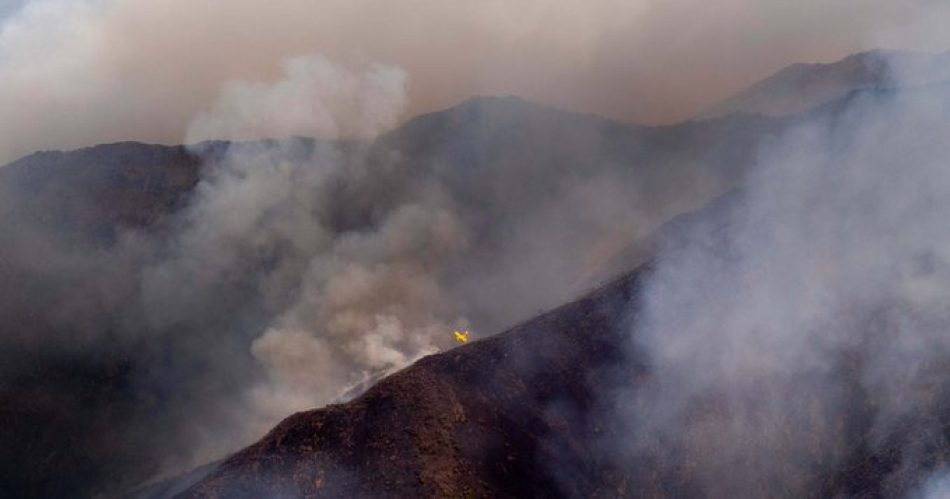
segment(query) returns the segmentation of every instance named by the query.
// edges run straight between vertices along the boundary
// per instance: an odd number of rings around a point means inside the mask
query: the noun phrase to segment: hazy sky
[[[27,0],[0,0],[0,18],[4,18],[11,14],[21,7]]]
[[[948,2],[923,0],[558,0],[29,0],[17,11],[17,0],[0,0],[0,15],[6,11],[0,41],[0,161],[41,148],[66,148],[126,139],[174,143],[182,141],[195,116],[212,107],[226,81],[269,83],[279,78],[286,59],[297,56],[319,56],[358,69],[376,62],[404,70],[410,95],[403,117],[447,106],[475,94],[515,94],[560,107],[605,115],[628,121],[659,123],[683,119],[791,62],[829,61],[872,46],[940,50],[950,47],[950,34],[941,29],[950,18]]]

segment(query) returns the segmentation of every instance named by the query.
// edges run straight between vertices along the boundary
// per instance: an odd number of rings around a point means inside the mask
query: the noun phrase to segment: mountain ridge
[[[156,414],[185,414],[167,408],[239,392],[254,374],[249,344],[282,308],[284,302],[262,300],[255,272],[269,269],[287,246],[255,247],[238,255],[250,263],[229,273],[196,318],[178,318],[179,308],[189,310],[190,301],[156,316],[139,317],[140,262],[152,263],[177,247],[163,238],[183,226],[210,162],[187,147],[122,143],[70,153],[45,153],[0,169],[0,187],[21,191],[0,197],[0,211],[8,231],[24,229],[18,236],[0,239],[0,281],[13,284],[0,289],[0,326],[9,331],[0,369],[9,375],[0,386],[0,444],[29,451],[0,462],[9,472],[10,489],[54,497],[77,491],[92,495],[109,486],[125,489],[164,471],[155,460],[161,446],[173,453],[188,444],[192,419],[162,421]],[[342,203],[329,212],[327,228],[351,235],[374,230],[391,210],[436,181],[472,232],[477,260],[505,264],[496,283],[486,282],[485,274],[458,263],[446,279],[467,278],[472,285],[449,289],[474,317],[489,317],[472,330],[496,332],[580,295],[593,284],[566,271],[592,276],[610,257],[610,251],[591,251],[584,245],[622,249],[639,232],[590,231],[590,221],[574,224],[579,232],[551,244],[568,244],[580,239],[577,252],[554,272],[521,274],[539,247],[514,244],[509,262],[497,262],[498,249],[531,232],[522,228],[556,226],[580,210],[552,211],[549,218],[532,218],[547,200],[567,198],[566,185],[581,185],[599,175],[607,180],[592,187],[623,187],[626,198],[637,199],[658,225],[730,189],[756,161],[758,149],[805,117],[777,118],[748,114],[662,127],[641,127],[550,109],[515,99],[489,98],[469,102],[390,133],[373,144],[332,144],[346,168],[364,160],[384,181],[376,185],[342,184],[333,194],[343,200],[371,200],[366,204]],[[161,243],[141,261],[108,249],[126,241]],[[598,282],[651,258],[648,250],[616,266]],[[517,296],[520,308],[492,309],[494,295]],[[221,404],[200,407],[223,422],[235,417]],[[222,359],[247,358],[248,372],[237,372]],[[210,386],[188,384],[197,379],[180,373],[205,373],[213,378]],[[66,255],[71,266],[49,267],[50,256]],[[222,355],[207,355],[212,349],[192,347],[207,341]],[[110,428],[108,436],[94,435],[87,428]],[[608,222],[625,222],[626,207]],[[846,106],[868,90],[838,102]],[[226,151],[229,144],[220,142],[211,149]],[[583,274],[577,271],[577,261],[587,262]],[[97,345],[101,348],[83,357],[82,352]],[[817,112],[835,114],[833,105]],[[161,429],[169,438],[153,438]],[[296,153],[309,158],[306,146]]]
[[[388,377],[352,402],[298,413],[288,417],[257,443],[228,458],[208,476],[178,497],[253,497],[271,494],[338,497],[559,496],[609,497],[624,488],[619,473],[595,447],[611,435],[610,421],[593,417],[580,424],[569,419],[593,414],[591,408],[599,402],[592,389],[597,384],[606,386],[606,379],[639,369],[621,362],[617,344],[624,337],[623,326],[615,320],[631,304],[643,269],[604,286],[579,299],[534,318],[497,335],[424,358]]]
[[[762,114],[772,116],[788,116],[802,113],[843,97],[852,91],[915,85],[950,79],[950,51],[939,53],[931,53],[891,50],[871,50],[849,55],[839,60],[827,63],[797,63],[787,66],[699,113],[696,119],[704,120],[741,112]]]

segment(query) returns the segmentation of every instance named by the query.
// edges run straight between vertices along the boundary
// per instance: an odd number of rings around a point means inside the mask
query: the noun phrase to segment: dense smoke
[[[166,326],[201,318],[235,274],[244,273],[275,321],[248,349],[267,377],[231,400],[241,406],[240,427],[229,429],[245,441],[254,438],[289,413],[339,400],[359,379],[400,368],[421,355],[436,351],[433,341],[450,327],[438,302],[443,300],[437,273],[441,260],[465,247],[465,237],[451,214],[422,199],[404,200],[405,204],[378,207],[387,211],[379,222],[344,228],[334,218],[342,209],[363,210],[379,200],[365,198],[339,199],[340,185],[363,182],[357,176],[368,167],[359,155],[368,146],[354,143],[347,154],[342,143],[296,139],[231,144],[204,175],[166,255],[144,269],[142,287],[145,312]],[[201,114],[190,128],[188,139],[197,155],[208,155],[209,145],[197,141],[212,137],[239,139],[273,133],[278,136],[373,137],[393,125],[405,100],[405,75],[398,69],[373,65],[362,71],[348,69],[320,57],[299,57],[287,61],[285,77],[271,84],[228,83],[212,110]],[[234,447],[215,434],[196,448],[188,466],[216,458]],[[252,365],[225,361],[227,369],[252,370]]]
[[[0,245],[0,298],[2,403],[52,417],[29,423],[45,430],[37,449],[81,449],[82,465],[68,462],[56,493],[107,492],[213,460],[249,442],[290,412],[348,399],[379,377],[452,345],[451,330],[469,327],[477,339],[573,297],[593,285],[616,254],[675,214],[694,208],[734,185],[759,142],[786,125],[749,115],[667,128],[634,127],[531,105],[517,99],[470,101],[440,116],[424,116],[393,130],[401,119],[481,93],[514,93],[571,108],[624,118],[663,121],[686,117],[748,82],[795,60],[828,60],[868,46],[866,32],[879,33],[872,45],[945,48],[938,20],[947,7],[920,0],[899,7],[888,1],[726,2],[567,2],[554,8],[541,1],[421,2],[404,10],[377,2],[286,0],[262,9],[258,1],[31,0],[10,14],[0,29],[0,113],[0,159],[48,147],[75,147],[123,139],[189,143],[186,153],[167,160],[201,164],[182,199],[159,199],[162,212],[142,225],[116,223],[91,237],[63,222],[30,218],[60,192],[0,191],[4,235]],[[950,237],[940,215],[950,210],[945,86],[935,85],[902,92],[863,92],[803,119],[770,145],[743,191],[694,224],[688,241],[661,254],[636,323],[635,344],[655,370],[642,392],[621,397],[623,415],[634,431],[620,450],[627,464],[648,459],[715,496],[811,491],[820,472],[852,458],[854,443],[866,435],[873,446],[899,448],[901,464],[888,483],[889,491],[938,495],[946,485],[936,404],[945,399],[947,299]],[[139,149],[128,153],[101,183],[129,181]],[[874,419],[843,432],[841,422],[871,406]],[[0,433],[4,447],[19,448],[21,423]],[[25,467],[35,462],[9,453],[2,464]],[[81,219],[89,208],[77,200],[68,215]],[[144,198],[162,189],[145,184],[135,195]],[[92,155],[88,172],[106,159]],[[667,463],[687,462],[688,474]],[[23,484],[43,482],[23,472]]]
[[[401,69],[376,64],[359,73],[347,70],[331,63],[323,57],[294,57],[284,62],[284,78],[277,83],[267,84],[237,81],[227,83],[211,110],[200,114],[188,129],[186,143],[194,143],[206,140],[243,140],[267,137],[371,138],[383,131],[393,127],[406,103],[406,75]]]
[[[188,455],[172,454],[170,469],[196,465],[218,457],[260,435],[289,413],[352,398],[380,377],[452,345],[454,328],[471,329],[478,338],[570,298],[605,276],[596,273],[617,250],[673,214],[721,190],[727,175],[702,164],[669,162],[660,168],[644,160],[634,162],[608,149],[597,120],[540,108],[516,99],[475,101],[459,109],[461,130],[439,129],[443,136],[432,157],[408,156],[397,147],[402,140],[427,140],[410,129],[401,137],[385,136],[373,142],[352,141],[355,136],[374,136],[393,124],[405,100],[405,78],[399,69],[372,64],[350,69],[317,56],[289,59],[284,77],[269,84],[228,83],[212,109],[196,118],[188,141],[221,134],[232,139],[255,135],[244,127],[262,126],[288,134],[311,134],[348,139],[334,141],[295,139],[230,144],[223,151],[212,142],[193,145],[195,154],[214,158],[172,231],[174,236],[143,270],[141,288],[144,311],[151,327],[166,330],[230,312],[222,290],[247,288],[262,311],[254,320],[226,320],[197,345],[225,336],[247,335],[246,354],[214,361],[214,372],[242,371],[260,372],[233,394],[215,396],[221,405],[236,408],[228,424],[201,433],[185,450]],[[471,165],[439,157],[461,147],[478,147],[479,153],[499,155]],[[637,134],[611,147],[628,152]],[[191,426],[204,427],[205,416],[195,414]],[[179,407],[189,414],[204,404]],[[230,348],[241,348],[241,341],[232,339]]]
[[[950,87],[939,84],[896,91],[867,91],[812,114],[766,149],[741,192],[705,211],[659,257],[636,320],[634,342],[653,370],[652,379],[635,395],[620,397],[634,435],[625,448],[635,463],[648,458],[673,482],[714,497],[803,496],[835,480],[829,470],[848,465],[863,452],[895,453],[898,463],[887,472],[883,493],[889,497],[907,494],[947,457],[945,427],[950,351],[948,299],[950,295],[950,236],[945,215],[950,212],[950,144],[947,140]]]
[[[0,113],[6,118],[0,132],[0,162],[40,149],[73,148],[123,140],[177,143],[198,112],[211,108],[224,82],[240,79],[247,90],[280,74],[281,62],[299,54],[319,53],[339,62],[375,61],[403,68],[413,80],[404,117],[442,108],[473,95],[514,94],[556,106],[630,121],[669,122],[693,116],[709,105],[792,62],[832,61],[859,50],[882,47],[943,51],[949,43],[943,24],[948,6],[932,1],[849,0],[843,1],[805,0],[794,3],[752,0],[722,0],[714,3],[694,0],[572,0],[555,4],[541,0],[422,1],[396,6],[384,1],[282,0],[262,5],[256,0],[207,1],[165,0],[30,0],[11,12],[0,24]]]
[[[64,449],[61,439],[82,437],[66,447],[65,459],[84,451],[89,469],[67,464],[52,485],[100,492],[122,489],[150,476],[163,476],[214,460],[250,442],[292,412],[350,399],[379,378],[425,355],[452,347],[454,328],[470,329],[474,338],[483,337],[569,299],[594,284],[598,271],[617,251],[670,216],[722,190],[733,170],[670,156],[665,149],[642,144],[647,130],[537,106],[518,99],[477,99],[440,115],[426,116],[370,141],[393,125],[405,99],[407,81],[401,69],[373,64],[337,64],[319,56],[289,58],[285,74],[263,83],[232,81],[191,126],[190,141],[219,134],[238,139],[264,132],[257,125],[286,134],[319,134],[334,140],[296,138],[238,142],[198,142],[176,153],[134,144],[35,156],[31,168],[14,167],[6,185],[15,191],[0,197],[8,237],[0,240],[0,271],[5,281],[25,284],[6,288],[0,318],[15,332],[3,337],[5,396],[18,405],[42,392],[39,414],[68,414],[39,448]],[[134,197],[110,199],[90,221],[102,231],[83,232],[84,214],[98,212],[96,194],[69,197],[61,219],[46,219],[47,207],[64,201],[56,192],[32,191],[33,178],[62,157],[77,162],[62,171],[83,175],[77,180],[108,199],[142,168],[157,183],[133,187]],[[130,211],[151,221],[143,226],[112,221],[113,211],[156,196],[157,205]],[[38,451],[9,466],[35,467]],[[0,435],[17,447],[22,437],[12,430]],[[670,129],[668,148],[686,140]],[[184,192],[178,201],[163,198],[166,192]],[[723,148],[725,162],[741,144]],[[24,469],[14,475],[25,482],[32,479]],[[106,436],[86,428],[110,427]]]
[[[447,211],[416,204],[409,204],[396,209],[376,232],[346,235],[336,241],[331,251],[314,256],[305,274],[300,300],[252,345],[252,350],[256,358],[268,366],[273,382],[254,389],[255,402],[269,409],[266,425],[294,410],[304,409],[340,399],[370,377],[389,373],[408,364],[423,355],[439,351],[438,345],[446,348],[450,330],[464,326],[464,319],[454,317],[451,303],[440,281],[446,259],[456,255],[467,246],[466,235],[453,215]]]
[[[166,326],[199,318],[234,273],[249,273],[250,281],[274,315],[256,333],[248,349],[264,376],[243,390],[245,421],[239,431],[249,441],[292,412],[343,400],[360,393],[369,383],[425,355],[450,347],[454,328],[473,328],[478,337],[565,300],[594,283],[594,271],[619,248],[683,207],[692,196],[710,196],[723,181],[699,165],[672,167],[661,173],[633,169],[604,156],[594,126],[583,121],[566,147],[588,165],[582,170],[574,158],[545,162],[543,157],[509,151],[495,163],[479,165],[477,172],[430,158],[403,157],[385,138],[374,143],[293,139],[231,145],[204,176],[173,240],[170,254],[147,268],[142,279],[146,310]],[[372,136],[392,125],[405,95],[404,75],[397,69],[370,64],[364,72],[347,69],[318,56],[288,60],[286,77],[269,85],[228,84],[213,110],[198,117],[189,140],[214,136],[244,137],[243,127],[260,125],[289,134],[317,134],[336,137]],[[515,100],[485,105],[485,120],[468,123],[479,134],[533,133],[528,127],[495,131],[513,116],[548,134],[550,116],[530,117],[540,111]],[[673,180],[672,173],[683,173],[692,179],[677,187],[681,194],[653,200],[644,194]],[[216,457],[224,451],[212,438],[207,448],[199,448],[192,464]],[[449,151],[475,137],[449,137],[439,147]],[[202,155],[209,145],[198,143],[193,150]]]

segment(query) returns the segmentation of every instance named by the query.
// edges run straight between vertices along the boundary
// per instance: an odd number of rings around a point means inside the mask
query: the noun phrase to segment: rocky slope
[[[259,442],[230,457],[209,476],[179,497],[613,497],[631,493],[629,481],[598,448],[613,437],[614,424],[598,396],[602,388],[615,385],[617,379],[636,379],[642,368],[625,362],[624,343],[627,333],[624,315],[635,300],[640,271],[620,279],[575,302],[552,311],[491,338],[431,356],[386,379],[352,402],[296,414],[285,420]]]
[[[258,442],[229,457],[201,481],[174,497],[185,498],[399,497],[707,497],[708,485],[696,472],[694,461],[708,458],[660,449],[632,458],[616,446],[631,439],[631,427],[620,416],[611,393],[635,393],[652,375],[631,351],[631,319],[636,312],[641,284],[651,274],[648,265],[585,296],[489,339],[426,358],[383,381],[352,402],[291,415]],[[933,446],[927,464],[937,469],[950,455],[940,435],[918,435],[908,426],[879,442],[872,425],[879,409],[855,387],[837,426],[842,458],[833,466],[815,468],[795,480],[808,484],[804,497],[899,497],[912,491],[922,471],[901,465],[905,457],[923,444]],[[850,363],[838,373],[838,382],[857,387],[863,374],[859,363]],[[786,497],[790,490],[778,481],[760,487],[760,497]],[[950,401],[948,397],[931,416],[941,419],[945,433],[950,426]],[[820,447],[822,442],[803,443]]]

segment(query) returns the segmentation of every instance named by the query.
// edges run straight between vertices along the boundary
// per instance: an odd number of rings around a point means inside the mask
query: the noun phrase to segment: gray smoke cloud
[[[307,269],[300,300],[251,345],[255,358],[267,366],[271,382],[251,389],[255,404],[267,410],[264,424],[268,426],[291,412],[338,401],[373,377],[388,374],[423,356],[448,347],[452,329],[464,327],[465,318],[452,316],[453,305],[439,280],[447,258],[457,255],[466,245],[465,233],[455,216],[447,211],[410,203],[389,214],[378,231],[342,236],[328,253],[315,255]]]
[[[15,258],[0,265],[10,282],[28,275],[37,285],[0,302],[1,311],[50,321],[50,332],[29,329],[5,339],[6,352],[60,352],[70,360],[117,351],[119,369],[129,369],[138,425],[125,436],[162,461],[148,471],[163,474],[214,459],[248,442],[290,412],[348,398],[376,378],[451,344],[451,329],[470,326],[477,338],[578,294],[610,255],[672,216],[731,186],[735,175],[711,170],[690,151],[653,151],[641,134],[550,113],[521,121],[522,105],[512,100],[486,111],[477,102],[421,133],[440,142],[434,157],[417,158],[399,148],[400,135],[369,141],[407,116],[478,92],[517,93],[551,103],[628,118],[673,120],[792,60],[832,58],[866,46],[868,29],[907,15],[908,22],[874,40],[921,48],[943,48],[931,17],[914,19],[927,2],[798,2],[793,19],[785,2],[566,2],[557,9],[540,2],[424,2],[412,9],[353,2],[286,0],[261,9],[259,1],[183,2],[31,0],[0,28],[0,108],[8,118],[0,127],[0,157],[44,147],[69,147],[122,138],[196,143],[189,150],[207,164],[185,205],[155,233],[121,231],[114,247],[76,245],[27,224],[10,228],[0,247]],[[636,401],[650,408],[637,421],[660,440],[631,442],[636,451],[660,442],[694,457],[697,474],[713,492],[746,494],[766,483],[802,489],[795,471],[843,459],[831,423],[847,409],[838,397],[852,389],[834,380],[839,358],[857,352],[862,364],[856,385],[868,390],[884,416],[873,426],[882,439],[928,404],[925,391],[940,378],[939,359],[943,261],[940,220],[945,182],[936,159],[942,154],[940,108],[910,97],[891,103],[864,103],[834,122],[804,125],[765,154],[744,206],[732,215],[734,243],[715,253],[693,246],[663,256],[637,336],[657,367],[656,383]],[[801,458],[792,468],[761,457],[790,451]],[[760,20],[784,19],[787,32],[765,31]],[[277,140],[198,144],[217,138]],[[741,468],[743,479],[715,481]],[[930,37],[907,37],[919,28]]]
[[[945,471],[941,473],[936,473],[932,476],[919,488],[909,495],[912,499],[938,499],[946,496],[950,491],[950,478]]]
[[[6,237],[0,239],[0,271],[5,281],[28,284],[6,288],[0,311],[14,333],[3,336],[5,396],[15,401],[27,400],[27,393],[45,393],[39,414],[69,414],[67,427],[49,426],[54,438],[83,438],[73,446],[51,441],[42,447],[87,453],[91,469],[68,468],[72,474],[49,482],[109,493],[150,476],[166,476],[219,458],[253,440],[290,413],[352,398],[374,381],[424,355],[454,346],[453,329],[466,328],[480,338],[572,297],[592,284],[596,272],[616,251],[669,216],[722,189],[727,175],[687,157],[653,161],[664,152],[642,145],[644,130],[533,105],[517,99],[476,100],[439,116],[423,117],[371,141],[394,124],[407,101],[408,79],[403,69],[374,63],[337,62],[317,55],[286,58],[283,71],[263,81],[229,80],[194,119],[186,139],[195,144],[175,152],[130,144],[33,157],[39,179],[49,164],[70,157],[92,191],[108,197],[129,187],[135,197],[108,199],[104,222],[76,196],[63,221],[30,218],[64,199],[55,192],[31,192],[30,174],[0,198]],[[111,219],[113,209],[158,195],[160,206],[131,212],[156,219],[137,229]],[[238,140],[264,134],[322,134],[322,139],[292,138],[238,142],[198,142],[218,134]],[[77,213],[108,229],[102,239],[68,228]],[[65,410],[83,405],[90,386],[102,387],[100,402],[83,412]],[[136,185],[136,175],[158,172],[152,184]],[[176,202],[161,198],[167,191],[188,193]],[[111,429],[106,438],[85,429],[96,425]],[[19,435],[0,433],[17,447]],[[25,469],[14,478],[29,481]]]
[[[290,413],[351,399],[380,377],[405,367],[422,356],[451,348],[454,329],[470,329],[476,338],[559,303],[591,285],[594,271],[621,246],[690,203],[693,195],[715,192],[721,181],[701,165],[673,166],[663,172],[634,168],[602,155],[596,123],[567,114],[579,132],[566,147],[578,158],[536,162],[522,151],[509,151],[496,162],[468,166],[426,157],[407,157],[395,146],[400,140],[353,141],[353,137],[374,137],[392,126],[406,101],[406,78],[401,69],[373,64],[346,66],[316,55],[288,59],[283,77],[265,83],[229,82],[213,106],[196,118],[187,137],[193,152],[211,161],[161,251],[149,257],[140,276],[141,310],[150,328],[177,337],[181,327],[200,327],[211,318],[234,313],[229,296],[247,292],[260,312],[256,319],[229,318],[184,348],[197,357],[223,335],[228,338],[222,354],[210,354],[211,381],[223,373],[244,372],[237,380],[229,380],[230,394],[215,393],[209,402],[230,409],[225,419],[216,411],[200,415],[204,403],[184,404],[179,410],[192,415],[190,444],[166,455],[165,473],[209,462],[257,438]],[[462,121],[477,134],[552,134],[549,111],[529,106],[519,109],[500,103],[487,105],[483,122],[473,114]],[[235,143],[225,146],[197,141],[209,137],[246,138],[263,130],[289,134],[317,134],[339,140],[290,139]],[[694,177],[680,194],[654,199],[646,194],[672,181],[675,173]],[[436,151],[449,150],[478,138],[449,135]],[[524,127],[512,127],[510,120],[528,120]],[[524,142],[533,147],[545,139],[533,138]]]
[[[301,54],[318,53],[338,62],[374,61],[403,68],[413,81],[402,118],[445,107],[473,95],[512,94],[556,106],[630,121],[671,122],[688,117],[792,62],[835,60],[862,49],[883,47],[938,51],[950,45],[942,20],[950,13],[941,1],[915,0],[897,3],[889,0],[799,1],[794,4],[770,0],[724,0],[713,3],[694,0],[572,0],[555,4],[541,0],[425,1],[402,5],[384,1],[280,0],[263,5],[254,0],[191,2],[184,0],[30,0],[10,11],[0,26],[0,112],[7,118],[0,132],[0,162],[40,149],[77,147],[123,140],[177,143],[199,113],[214,106],[222,84],[236,79],[247,83],[232,92],[252,91],[255,84],[274,80],[283,70],[281,62]],[[232,108],[231,113],[264,111]]]
[[[946,333],[950,287],[950,236],[945,219],[950,210],[950,180],[947,112],[950,107],[950,91],[945,83],[901,90],[857,93],[837,107],[812,114],[766,149],[739,194],[703,213],[685,234],[657,257],[656,268],[645,289],[642,310],[636,315],[633,341],[654,372],[642,391],[619,398],[633,436],[626,444],[633,461],[649,459],[672,480],[712,497],[803,496],[829,480],[828,471],[846,463],[864,441],[873,453],[896,450],[899,463],[884,480],[886,496],[898,497],[912,492],[945,457],[944,419],[950,338]]]
[[[211,110],[201,113],[188,129],[185,142],[192,143],[209,140],[245,140],[266,137],[319,137],[327,139],[350,138],[373,138],[382,131],[394,126],[406,103],[406,76],[402,69],[375,64],[360,72],[347,70],[319,56],[292,57],[284,62],[284,78],[272,84],[237,81],[227,82]]]
[[[266,133],[317,134],[349,141],[293,139],[247,142],[205,142],[174,151],[133,144],[105,147],[123,152],[102,155],[96,148],[72,153],[83,195],[67,196],[65,216],[47,214],[63,197],[43,190],[43,181],[62,156],[52,152],[4,177],[0,205],[4,234],[0,241],[0,275],[4,283],[0,322],[3,326],[0,396],[15,409],[3,415],[13,429],[0,434],[6,448],[22,447],[20,410],[46,432],[37,445],[68,456],[53,476],[41,478],[35,449],[20,459],[10,453],[0,456],[11,471],[0,486],[4,493],[45,492],[115,493],[151,475],[162,476],[215,460],[256,438],[292,411],[337,401],[361,377],[398,368],[422,354],[434,351],[432,335],[444,337],[455,317],[439,305],[438,261],[467,244],[452,214],[422,197],[343,196],[345,185],[373,185],[373,165],[365,155],[369,145],[352,138],[375,136],[393,125],[405,99],[405,74],[396,68],[373,65],[344,67],[317,56],[289,59],[285,75],[265,84],[228,83],[216,103],[196,118],[192,136],[218,133],[238,139],[248,126],[258,126],[247,113],[267,118]],[[184,190],[188,197],[149,208],[138,201]],[[144,227],[113,219],[131,205],[134,216],[155,217]],[[137,186],[133,198],[114,197],[144,173],[153,180]],[[345,221],[354,212],[379,209],[381,220]],[[108,212],[96,214],[94,197],[108,196]],[[68,461],[79,452],[89,464],[87,469]],[[86,222],[110,229],[101,233],[80,228]],[[24,488],[31,483],[53,488]]]
[[[215,313],[207,308],[239,273],[246,273],[264,308],[274,314],[274,322],[252,341],[248,352],[266,378],[247,387],[230,401],[239,408],[238,426],[205,434],[185,461],[167,465],[176,468],[189,467],[216,459],[235,448],[233,437],[246,444],[290,413],[340,400],[348,387],[373,372],[390,372],[435,349],[432,342],[449,328],[438,313],[442,293],[433,277],[439,259],[466,244],[451,214],[416,200],[390,208],[381,223],[348,231],[334,225],[333,214],[344,208],[334,193],[343,182],[358,182],[357,173],[368,166],[348,158],[341,142],[288,139],[262,142],[232,143],[199,182],[167,254],[145,268],[141,282],[145,311],[154,327],[167,328]],[[315,55],[288,59],[284,77],[271,83],[228,82],[211,109],[198,115],[187,136],[196,155],[204,155],[209,146],[200,140],[217,136],[237,140],[262,134],[320,136],[330,138],[373,137],[392,126],[405,101],[405,75],[400,69],[371,64],[364,70],[346,68]],[[227,359],[221,362],[224,369],[254,370],[247,360]],[[345,200],[354,210],[370,205],[375,200],[358,198]]]

